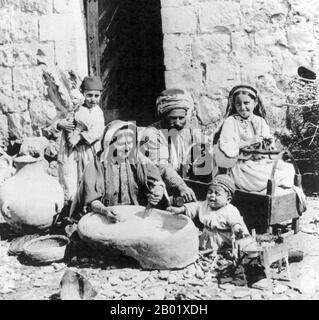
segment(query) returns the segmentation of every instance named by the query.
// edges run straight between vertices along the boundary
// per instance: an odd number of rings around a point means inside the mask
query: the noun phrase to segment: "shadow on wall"
[[[160,0],[138,0],[134,1],[128,0],[99,0],[99,38],[101,54],[101,73],[105,89],[102,99],[102,107],[105,113],[106,122],[119,118],[123,120],[136,120],[138,125],[143,126],[155,121],[155,101],[160,92],[165,89],[164,74],[164,64],[163,41]]]

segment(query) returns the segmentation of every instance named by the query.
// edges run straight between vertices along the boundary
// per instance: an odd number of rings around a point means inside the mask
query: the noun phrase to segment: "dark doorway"
[[[155,102],[158,95],[165,87],[164,77],[163,46],[163,41],[160,0],[98,0],[98,35],[99,61],[97,70],[93,72],[101,75],[105,89],[102,98],[102,107],[105,114],[106,122],[116,119],[127,120],[136,120],[138,125],[145,126],[155,120]]]

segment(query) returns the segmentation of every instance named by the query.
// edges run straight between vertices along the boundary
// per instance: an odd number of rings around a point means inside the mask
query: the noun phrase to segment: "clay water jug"
[[[61,211],[64,204],[64,198],[63,189],[55,178],[47,174],[44,167],[44,161],[40,160],[43,158],[35,158],[29,155],[19,157],[14,160],[17,168],[16,174],[5,181],[0,187],[0,210],[6,222],[18,233],[24,234],[42,231],[46,231],[52,224],[56,215]]]

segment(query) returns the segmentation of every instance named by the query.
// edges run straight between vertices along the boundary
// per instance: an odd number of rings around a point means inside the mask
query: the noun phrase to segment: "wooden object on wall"
[[[87,26],[87,35],[88,51],[89,75],[91,76],[95,75],[96,76],[100,76],[100,58],[99,35],[99,7],[98,0],[86,0],[86,4]]]

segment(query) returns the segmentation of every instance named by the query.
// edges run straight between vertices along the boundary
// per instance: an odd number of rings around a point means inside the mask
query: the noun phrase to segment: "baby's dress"
[[[201,250],[212,249],[217,250],[225,246],[231,246],[232,242],[233,229],[236,224],[240,224],[243,230],[243,235],[249,235],[249,232],[237,208],[231,204],[228,204],[221,208],[216,210],[211,209],[206,200],[205,201],[188,203],[184,204],[187,216],[193,219],[197,217],[204,227],[203,231],[199,239],[199,245]]]

